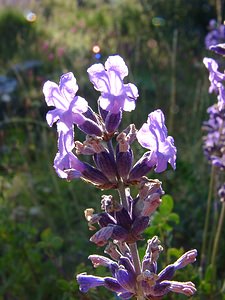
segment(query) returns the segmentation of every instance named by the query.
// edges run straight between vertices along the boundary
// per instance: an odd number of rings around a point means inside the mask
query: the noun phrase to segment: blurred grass
[[[167,237],[171,240],[169,246],[179,249],[201,248],[201,241],[209,177],[209,168],[203,156],[201,146],[201,125],[206,115],[206,108],[215,101],[208,93],[208,75],[202,64],[202,58],[206,55],[211,55],[204,50],[204,37],[209,19],[216,17],[215,1],[152,1],[143,0],[103,1],[73,1],[45,0],[40,3],[32,2],[21,6],[34,12],[37,18],[35,22],[27,22],[21,11],[1,7],[0,22],[0,75],[6,75],[17,79],[19,83],[16,92],[7,103],[0,99],[1,118],[0,123],[0,260],[0,299],[105,299],[114,299],[111,294],[102,289],[83,295],[79,293],[73,274],[88,270],[93,271],[87,259],[88,254],[95,253],[95,247],[88,241],[89,233],[83,215],[84,209],[88,207],[100,208],[100,192],[80,181],[68,183],[59,179],[52,168],[53,161],[56,151],[56,132],[47,127],[45,120],[46,107],[42,93],[43,82],[49,79],[57,82],[62,72],[73,71],[79,84],[79,94],[87,99],[94,109],[98,95],[88,81],[86,70],[93,62],[104,62],[108,55],[118,53],[124,58],[129,67],[129,81],[134,82],[138,87],[140,95],[135,113],[125,114],[124,128],[132,121],[139,128],[153,109],[160,108],[165,112],[167,123],[172,117],[173,131],[169,133],[174,136],[178,150],[177,169],[175,173],[169,170],[158,176],[166,193],[171,194],[174,200],[174,212],[180,216],[180,222]],[[37,69],[15,70],[14,65],[29,60],[36,60],[42,63]],[[201,287],[197,266],[187,269],[182,276],[183,281],[194,279]],[[221,285],[224,278],[224,241],[221,241],[221,252],[217,260]],[[175,30],[177,33],[176,60],[175,70],[171,64],[174,51],[173,40]],[[97,61],[92,51],[92,47],[97,44],[101,49],[101,58]],[[206,286],[192,299],[208,299]],[[170,108],[171,88],[175,98],[174,112]],[[140,156],[143,150],[136,146],[135,151]],[[185,299],[176,295],[167,299]],[[96,270],[99,275],[106,270]],[[84,138],[78,134],[76,138]],[[174,86],[173,76],[176,80]]]

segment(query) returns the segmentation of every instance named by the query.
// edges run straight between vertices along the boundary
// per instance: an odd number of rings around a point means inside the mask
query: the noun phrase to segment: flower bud
[[[129,230],[132,224],[132,221],[130,216],[126,209],[123,206],[120,210],[115,212],[115,219],[117,220],[117,224],[128,230]]]
[[[156,163],[156,158],[154,152],[151,152],[149,151],[145,153],[133,167],[130,173],[129,177],[129,181],[138,181],[140,180],[142,176],[144,176],[151,170],[152,170]]]
[[[135,219],[132,225],[131,232],[132,236],[137,237],[139,239],[142,232],[148,227],[149,223],[149,217],[145,216],[141,216],[136,218]]]
[[[80,173],[82,173],[82,177],[83,179],[88,181],[95,185],[100,186],[112,186],[109,181],[107,177],[99,170],[86,163],[82,163],[84,164],[84,170]]]
[[[122,112],[121,110],[117,113],[112,113],[110,111],[107,115],[105,119],[105,127],[108,133],[112,133],[116,131],[118,128],[122,119]]]
[[[84,132],[84,133],[89,135],[100,136],[101,138],[102,134],[102,130],[99,125],[90,119],[86,118],[86,119],[82,124],[77,127]]]
[[[116,182],[117,169],[116,166],[115,161],[112,155],[106,150],[98,153],[95,153],[94,157],[96,165],[107,177],[111,182]]]

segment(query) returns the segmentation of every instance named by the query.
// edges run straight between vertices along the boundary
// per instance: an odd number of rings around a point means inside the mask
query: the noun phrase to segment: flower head
[[[176,164],[176,148],[174,145],[174,139],[170,136],[167,135],[167,129],[165,125],[165,119],[162,111],[158,109],[148,115],[147,123],[144,123],[143,125],[137,133],[137,140],[143,147],[148,149],[155,153],[157,158],[156,161],[156,165],[155,172],[163,172],[167,166],[168,161],[175,170]]]
[[[118,55],[109,56],[104,66],[100,63],[92,65],[87,71],[89,75],[90,80],[94,85],[95,89],[101,92],[101,96],[99,97],[99,101],[100,107],[104,110],[110,111],[111,113],[116,114],[121,110],[127,111],[131,111],[135,109],[135,103],[138,96],[138,91],[136,86],[132,83],[124,84],[123,81],[124,77],[128,75],[128,69],[123,59]]]
[[[112,291],[116,292],[119,297],[123,299],[129,299],[133,296],[141,296],[150,299],[157,297],[162,297],[171,291],[176,293],[180,293],[189,296],[193,295],[196,291],[195,285],[191,282],[179,282],[171,280],[174,275],[176,270],[183,268],[187,265],[195,262],[197,254],[197,250],[191,250],[185,253],[174,263],[169,265],[157,274],[157,260],[162,249],[161,245],[159,243],[158,237],[154,236],[153,239],[149,240],[145,255],[143,259],[141,274],[137,275],[132,261],[130,258],[130,254],[129,250],[124,254],[119,252],[123,249],[119,245],[114,247],[114,252],[116,251],[119,256],[117,261],[98,255],[93,255],[89,256],[95,268],[96,267],[103,266],[108,267],[111,273],[112,277],[102,277],[87,275],[85,272],[76,276],[82,292],[86,292],[91,288],[99,286],[103,286]]]
[[[72,128],[74,124],[80,125],[84,123],[85,119],[82,113],[86,112],[88,108],[88,104],[86,100],[79,96],[75,96],[78,90],[78,86],[74,77],[73,73],[69,72],[70,73],[63,74],[60,79],[59,85],[51,81],[46,82],[43,87],[43,91],[47,105],[56,107],[54,109],[49,111],[46,116],[47,122],[49,126],[52,126],[56,121],[58,125],[58,129],[65,132]]]

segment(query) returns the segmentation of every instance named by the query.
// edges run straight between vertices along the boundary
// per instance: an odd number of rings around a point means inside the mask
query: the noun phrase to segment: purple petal
[[[173,138],[167,135],[167,129],[165,125],[165,119],[162,111],[159,109],[149,114],[148,118],[147,123],[143,124],[143,125],[137,133],[137,138],[139,143],[144,147],[152,151],[156,154],[157,158],[157,162],[155,172],[161,172],[165,170],[167,166],[168,161],[175,170],[176,165],[175,160],[176,162],[176,147],[174,146],[174,142]]]
[[[98,246],[102,246],[106,245],[110,237],[112,236],[113,232],[113,227],[109,226],[102,228],[93,235],[90,239],[90,241],[91,241],[98,245]]]
[[[107,71],[111,71],[111,70],[117,73],[120,77],[122,79],[128,75],[128,69],[123,59],[118,55],[112,55],[114,56],[109,56],[105,63],[105,67]]]
[[[88,69],[88,73],[91,81],[94,85],[95,89],[101,92],[101,96],[99,98],[99,104],[101,108],[115,114],[119,112],[121,108],[124,110],[129,111],[134,110],[136,98],[138,97],[138,93],[137,89],[134,85],[130,84],[124,84],[123,81],[124,77],[128,75],[128,70],[126,65],[123,59],[120,56],[116,55],[108,58],[105,64],[105,70],[103,64],[94,64]]]
[[[212,45],[208,48],[218,54],[223,55],[225,55],[225,43],[221,43],[223,44]]]
[[[78,91],[78,86],[76,82],[76,80],[72,72],[68,72],[70,73],[63,74],[60,79],[59,88],[60,91],[64,98],[68,100],[69,103],[73,100],[75,96],[77,91]]]
[[[95,89],[101,92],[109,92],[110,89],[109,84],[108,76],[103,65],[99,63],[97,64],[95,64],[88,68],[87,73],[88,71],[90,81],[93,83]]]
[[[61,109],[54,109],[49,111],[48,111],[46,115],[46,119],[49,126],[52,127],[55,122],[57,122],[60,118],[63,112]]]
[[[64,110],[68,108],[69,104],[67,100],[66,102],[65,100],[61,94],[61,93],[57,84],[51,81],[48,81],[44,84],[43,89],[43,94],[44,92],[46,102],[48,106],[53,106],[57,108],[62,109]]]
[[[87,291],[91,288],[94,288],[98,286],[104,286],[105,284],[105,279],[97,276],[88,275],[85,273],[80,273],[82,274],[78,274],[76,278],[77,278],[78,283],[80,286],[80,291],[85,292],[83,293],[89,292]]]

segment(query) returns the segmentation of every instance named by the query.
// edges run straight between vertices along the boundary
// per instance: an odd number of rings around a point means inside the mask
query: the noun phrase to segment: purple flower
[[[221,85],[223,84],[219,82],[217,85],[218,89],[218,98],[217,96],[218,102],[218,108],[220,111],[224,109],[225,107],[225,89],[223,85]]]
[[[77,275],[77,280],[80,286],[80,290],[83,292],[87,292],[91,288],[98,286],[104,286],[108,289],[117,293],[117,295],[123,299],[129,299],[133,296],[140,295],[145,298],[150,299],[157,297],[162,297],[171,291],[176,293],[180,293],[189,296],[193,295],[196,291],[195,285],[191,282],[179,282],[171,280],[174,275],[176,270],[180,269],[191,263],[195,262],[197,254],[197,250],[191,250],[182,255],[175,263],[169,265],[158,274],[157,273],[157,261],[159,254],[162,250],[157,237],[155,237],[148,241],[148,246],[145,254],[141,271],[141,274],[137,275],[129,253],[127,252],[125,256],[120,252],[121,250],[119,246],[114,249],[119,256],[117,262],[100,255],[93,255],[89,256],[95,268],[96,267],[101,266],[108,267],[113,277],[108,277],[100,278],[102,277],[88,275],[84,273]]]
[[[225,123],[225,111],[223,110],[219,110],[219,101],[218,104],[216,104],[208,108],[207,112],[209,113],[209,120],[204,122],[203,125],[203,130],[206,131],[206,135],[203,136],[203,147],[204,153],[208,160],[214,165],[224,170],[225,166],[224,152],[225,134],[224,121]]]
[[[218,83],[224,80],[225,80],[225,74],[222,73],[218,71],[218,66],[217,62],[213,59],[204,57],[206,58],[203,59],[204,66],[205,65],[209,72],[209,80],[211,84],[209,88],[209,93],[215,92],[218,93]]]
[[[72,152],[73,148],[74,148],[73,135],[73,129],[70,129],[67,133],[63,133],[62,131],[59,132],[58,143],[58,148],[59,150],[54,160],[54,168],[59,177],[63,178],[68,179],[68,173],[70,170],[70,174],[73,174],[72,178],[69,179],[77,178],[81,177],[81,171],[83,171],[83,164],[79,160]]]
[[[220,43],[224,42],[225,38],[225,27],[223,24],[219,24],[215,21],[217,20],[211,19],[213,20],[210,20],[208,28],[209,29],[209,33],[206,35],[205,39],[205,43],[206,49],[208,49],[212,50],[211,47]]]
[[[52,126],[56,121],[58,126],[58,130],[66,132],[72,128],[74,124],[80,125],[84,123],[85,118],[82,113],[86,112],[88,108],[88,104],[86,100],[81,97],[75,95],[78,90],[78,86],[75,77],[70,71],[69,73],[63,74],[60,79],[59,85],[51,81],[46,82],[43,87],[43,91],[47,105],[56,107],[54,109],[49,111],[46,116],[47,122],[49,126]]]
[[[137,133],[137,137],[138,141],[143,147],[148,149],[155,153],[157,158],[156,161],[156,165],[155,172],[163,172],[167,167],[167,163],[168,161],[175,170],[176,164],[176,148],[174,145],[174,140],[171,136],[167,136],[167,129],[165,125],[165,119],[162,111],[158,109],[148,115],[147,123],[144,123],[143,125]]]
[[[136,100],[138,96],[138,91],[136,86],[132,83],[124,84],[123,80],[128,74],[128,69],[123,59],[119,55],[110,56],[105,63],[105,67],[100,63],[92,65],[87,71],[89,75],[90,80],[94,85],[95,89],[101,92],[101,96],[99,98],[99,103],[101,108],[115,114],[119,113],[121,109],[125,111],[131,111],[135,109]]]

